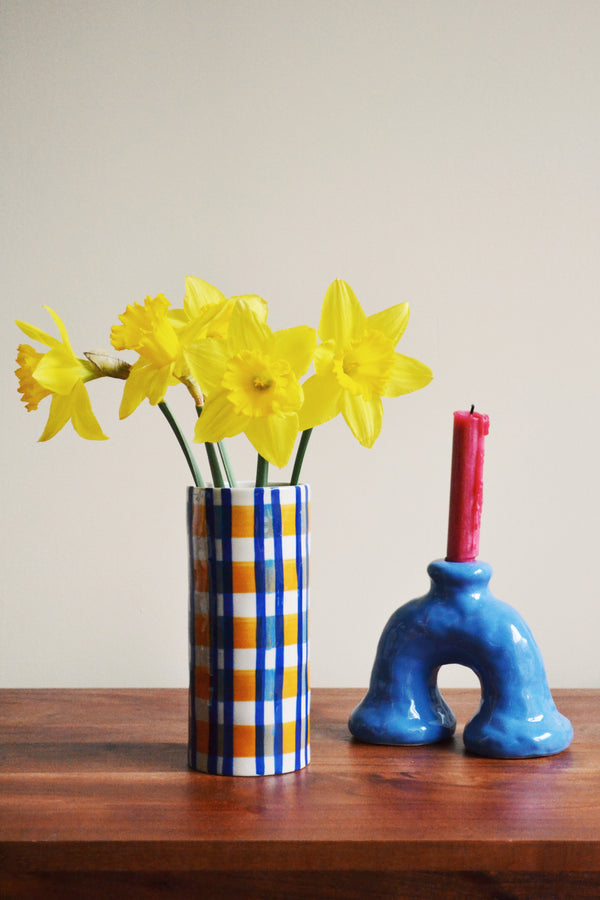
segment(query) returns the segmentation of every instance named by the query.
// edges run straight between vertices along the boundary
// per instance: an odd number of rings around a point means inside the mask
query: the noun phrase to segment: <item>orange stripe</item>
[[[209,724],[207,721],[199,720],[196,723],[196,750],[199,752],[208,754],[209,748]]]
[[[202,537],[206,536],[206,507],[202,504],[194,506],[194,514],[192,520],[192,534],[196,537]]]
[[[196,591],[208,592],[209,588],[208,561],[203,559],[195,559],[193,564],[194,574],[194,587]]]
[[[252,725],[233,725],[233,757],[254,757],[256,750],[256,727]],[[296,721],[283,723],[282,730],[282,752],[286,754],[295,752],[296,746]],[[303,731],[305,727],[304,720],[298,725]]]
[[[233,753],[234,757],[254,757],[256,750],[256,730],[255,726],[249,725],[233,725]]]
[[[233,620],[233,647],[237,649],[244,648],[255,648],[257,644],[256,638],[257,622],[256,617],[235,617]]]
[[[292,505],[282,505],[281,508],[282,534],[285,536],[296,535],[296,504]]]
[[[295,559],[291,559],[287,560],[284,560],[283,564],[284,570],[284,590],[297,590],[298,586],[297,573],[297,563]]]
[[[200,699],[209,700],[210,698],[210,675],[208,669],[203,668],[196,666],[194,671],[195,679],[195,696]]]
[[[255,569],[254,562],[234,562],[232,565],[232,588],[234,593],[255,593],[256,589],[255,578]]]
[[[195,643],[197,646],[206,647],[210,646],[210,638],[209,617],[206,615],[196,615],[194,623],[195,637]]]
[[[235,538],[254,537],[254,506],[232,506],[231,511],[231,536]]]
[[[284,644],[289,645],[296,644],[298,640],[298,617],[297,613],[295,613],[284,616]]]
[[[296,745],[296,722],[295,720],[291,722],[284,722],[282,728],[282,749],[283,753],[291,753],[295,751]],[[302,729],[303,722],[299,725]]]
[[[256,592],[255,571],[255,562],[239,562],[232,563],[232,585],[234,593],[252,593]],[[294,591],[298,588],[296,561],[295,559],[283,560],[283,591]],[[265,588],[267,592],[275,591],[275,565],[265,566]]]
[[[248,506],[233,506],[231,509],[231,536],[235,538],[254,538],[254,524],[255,510],[253,505]],[[281,506],[281,514],[282,534],[286,536],[296,535],[296,504],[285,504]]]
[[[282,698],[289,698],[297,696],[298,692],[298,666],[291,666],[284,669],[283,674]]]
[[[254,617],[233,617],[233,645],[234,649],[248,648],[252,649],[257,647],[257,619]],[[298,638],[298,617],[297,613],[290,613],[284,617],[284,645],[296,645]]]
[[[250,758],[255,756],[256,746],[256,727],[252,725],[233,725],[233,756]],[[282,752],[286,754],[295,752],[296,746],[296,721],[282,723]],[[198,720],[196,724],[196,750],[201,753],[209,753],[209,721]],[[310,736],[310,719],[307,725],[306,720],[301,720],[298,725],[302,731],[308,726]]]
[[[235,670],[233,674],[233,697],[234,701],[254,701],[256,694],[256,674],[254,670]]]

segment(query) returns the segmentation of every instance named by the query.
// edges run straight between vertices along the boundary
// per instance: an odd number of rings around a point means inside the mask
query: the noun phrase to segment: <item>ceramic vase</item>
[[[310,757],[309,715],[310,711],[308,614],[309,610],[309,489],[307,485],[266,487],[188,488],[188,525],[190,568],[190,670],[188,763],[192,769],[213,774],[251,776],[280,774],[306,767]]]

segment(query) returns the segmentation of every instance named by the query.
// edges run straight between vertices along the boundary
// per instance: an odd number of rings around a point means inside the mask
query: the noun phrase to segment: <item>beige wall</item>
[[[541,646],[552,686],[600,686],[600,605],[595,574],[599,528],[598,335],[600,331],[600,5],[596,2],[333,2],[207,2],[198,1],[3,2],[5,160],[3,292],[3,509],[0,683],[5,686],[184,686],[187,672],[186,468],[160,414],[147,404],[123,424],[118,422],[119,385],[96,384],[94,407],[111,441],[85,443],[68,428],[47,444],[36,444],[47,414],[27,413],[17,397],[12,361],[20,339],[14,317],[51,329],[44,302],[62,314],[78,352],[108,345],[108,330],[128,303],[162,292],[179,305],[186,273],[201,276],[229,294],[257,292],[269,300],[273,327],[317,323],[324,289],[338,275],[352,284],[368,313],[408,299],[413,317],[400,349],[431,364],[437,378],[425,391],[386,403],[383,434],[370,452],[357,445],[341,420],[315,431],[304,472],[313,489],[312,672],[314,686],[366,685],[380,631],[394,608],[427,589],[426,565],[445,553],[452,411],[474,403],[490,416],[480,557],[494,565],[493,591],[521,611]],[[231,450],[242,474],[251,477],[255,462],[241,438]],[[472,684],[472,673],[459,669],[443,672],[444,684]],[[194,412],[175,390],[172,403],[192,429]]]

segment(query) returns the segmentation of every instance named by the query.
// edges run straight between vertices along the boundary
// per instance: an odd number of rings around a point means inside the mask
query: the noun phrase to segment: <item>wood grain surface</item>
[[[314,689],[312,699],[312,762],[308,768],[292,774],[259,778],[229,778],[192,772],[186,768],[187,691],[157,690],[0,690],[0,897],[229,897],[328,897],[493,898],[600,897],[600,691],[555,690],[556,705],[574,723],[575,737],[570,749],[555,757],[514,761],[482,759],[465,753],[460,734],[480,701],[476,690],[449,690],[444,692],[458,719],[457,736],[449,743],[407,748],[358,744],[347,731],[347,718],[364,691]]]

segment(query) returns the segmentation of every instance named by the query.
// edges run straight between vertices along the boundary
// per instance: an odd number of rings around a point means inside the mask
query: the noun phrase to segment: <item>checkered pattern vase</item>
[[[188,523],[190,546],[190,668],[189,766],[199,771],[227,775],[260,775],[286,773],[309,764],[309,653],[308,630],[309,490],[306,485],[277,487],[189,488]]]

